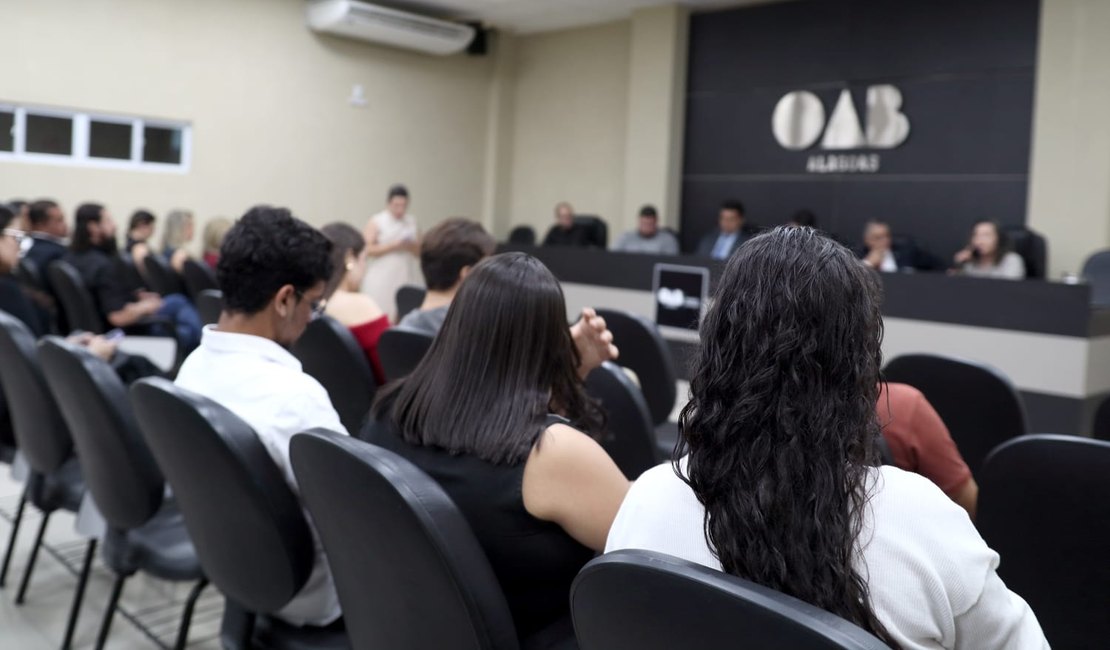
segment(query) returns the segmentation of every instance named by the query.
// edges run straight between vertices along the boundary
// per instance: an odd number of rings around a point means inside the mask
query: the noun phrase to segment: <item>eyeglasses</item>
[[[326,298],[324,298],[310,304],[311,313],[310,314],[310,320],[316,320],[323,316],[328,302]],[[303,300],[305,296],[303,292],[295,289],[294,293],[299,301]]]
[[[26,232],[16,229],[3,229],[3,235],[14,239],[17,244],[22,245],[24,241],[28,236]]]

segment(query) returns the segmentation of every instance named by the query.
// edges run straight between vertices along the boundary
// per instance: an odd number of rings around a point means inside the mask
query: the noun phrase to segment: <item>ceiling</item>
[[[628,18],[635,9],[678,3],[696,11],[765,3],[774,0],[410,0],[385,0],[380,3],[447,18],[480,21],[490,26],[525,33],[548,31],[602,23]]]

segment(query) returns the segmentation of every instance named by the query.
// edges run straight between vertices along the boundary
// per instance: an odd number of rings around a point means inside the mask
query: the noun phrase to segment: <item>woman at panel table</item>
[[[634,483],[613,525],[606,549],[639,548],[675,555],[789,594],[859,625],[892,646],[907,649],[964,648],[973,650],[1048,648],[1043,632],[1026,602],[1008,590],[996,573],[1000,558],[980,537],[965,511],[926,478],[889,466],[878,467],[875,439],[880,434],[876,408],[880,379],[882,326],[878,277],[848,250],[809,228],[781,227],[747,242],[728,262],[701,330],[702,343],[690,388],[691,400],[680,415],[680,460],[648,470]]]
[[[332,252],[333,274],[325,289],[324,298],[327,302],[325,312],[350,330],[367,356],[378,385],[386,383],[378,352],[378,343],[381,336],[391,325],[383,309],[369,296],[359,292],[366,270],[366,244],[361,234],[349,224],[338,222],[324,226],[321,231],[333,244]]]
[[[567,329],[565,301],[559,283],[541,261],[520,252],[492,256],[474,266],[450,306],[444,324],[425,357],[408,377],[387,386],[380,394],[362,438],[403,455],[437,480],[463,512],[479,540],[506,595],[519,637],[526,638],[567,619],[570,585],[581,567],[603,548],[613,519],[630,483],[592,436],[604,425],[598,407],[584,394],[581,381],[590,370],[618,354],[603,320],[588,308],[573,329]]]
[[[1010,250],[1009,240],[996,222],[985,219],[974,224],[969,244],[955,255],[954,261],[959,272],[965,276],[1017,280],[1026,278],[1026,271],[1024,261],[1021,256]]]

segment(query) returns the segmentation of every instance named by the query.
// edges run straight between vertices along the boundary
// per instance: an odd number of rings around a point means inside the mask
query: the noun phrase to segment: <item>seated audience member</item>
[[[202,233],[203,245],[203,250],[202,259],[210,268],[216,269],[219,257],[219,251],[222,245],[223,240],[233,223],[228,219],[223,217],[215,217],[206,223]]]
[[[728,262],[701,330],[701,344],[690,389],[691,399],[681,413],[678,461],[648,470],[632,487],[612,527],[606,550],[633,548],[660,551],[738,576],[803,600],[858,625],[896,648],[1028,649],[1049,647],[1033,611],[996,574],[1000,557],[985,544],[965,512],[928,479],[890,466],[877,467],[879,420],[876,413],[880,377],[882,325],[879,279],[846,248],[808,228],[778,228],[749,242]]]
[[[555,214],[556,222],[547,233],[543,242],[543,246],[570,246],[585,247],[589,245],[589,234],[585,226],[575,223],[573,206],[566,202],[559,202],[555,208]]]
[[[174,270],[178,273],[182,273],[185,261],[189,258],[189,253],[184,247],[194,239],[194,218],[192,212],[185,210],[177,209],[170,212],[166,217],[166,222],[162,245],[162,255]]]
[[[978,486],[939,415],[921,392],[909,385],[896,383],[882,383],[877,404],[877,412],[883,435],[891,452],[895,465],[901,469],[925,476],[968,512],[971,519],[975,518],[978,493]]]
[[[141,265],[143,260],[150,251],[149,241],[153,234],[156,220],[155,216],[149,211],[140,209],[135,211],[130,218],[125,243],[125,253],[130,256],[136,265]]]
[[[576,347],[566,328],[564,299],[558,282],[543,264],[524,253],[507,253],[488,258],[474,267],[448,312],[443,328],[423,360],[409,376],[385,387],[377,399],[363,438],[404,456],[437,480],[464,514],[487,555],[503,589],[519,636],[525,638],[568,616],[569,588],[580,568],[603,548],[610,524],[630,484],[594,438],[602,426],[600,410],[583,392],[581,380],[591,369],[617,354],[603,320],[588,310],[584,317],[590,332]]]
[[[66,238],[68,234],[68,227],[61,209],[55,201],[43,199],[35,202],[29,207],[28,215],[31,229],[30,234],[32,244],[25,254],[26,259],[33,263],[41,284],[48,286],[46,279],[49,264],[64,257],[68,253]]]
[[[150,334],[173,336],[184,351],[195,349],[200,340],[201,324],[195,308],[184,296],[177,294],[161,297],[156,294],[143,291],[129,283],[118,256],[115,224],[109,212],[99,204],[86,203],[78,207],[71,254],[66,258],[80,273],[104,321],[113,328],[138,327]],[[165,321],[169,324],[143,322],[153,318]]]
[[[679,251],[679,246],[676,238],[669,232],[659,228],[657,211],[652,205],[645,205],[639,212],[638,229],[622,234],[612,249],[621,252],[654,254],[659,255],[677,255]]]
[[[399,326],[417,330],[435,336],[442,326],[450,304],[458,291],[460,284],[481,260],[493,254],[496,248],[496,241],[478,223],[462,218],[450,218],[435,226],[426,233],[421,244],[420,255],[421,268],[427,288],[424,300],[418,309],[407,314],[401,319]]]
[[[176,385],[214,400],[235,413],[252,427],[292,488],[298,491],[288,454],[292,435],[317,427],[347,433],[321,384],[303,372],[299,361],[288,351],[304,331],[309,321],[322,310],[325,286],[332,274],[331,244],[323,234],[292,216],[287,209],[261,206],[250,209],[227,233],[217,271],[225,306],[217,325],[205,328],[201,345],[185,360],[176,379]],[[340,606],[321,545],[316,540],[314,568],[303,588],[276,616],[293,625],[326,626],[340,618]]]
[[[984,220],[976,223],[973,228],[970,243],[955,255],[954,261],[960,273],[966,276],[1016,280],[1025,279],[1026,271],[1023,258],[1011,250],[1008,238],[995,221]]]
[[[31,228],[29,215],[30,203],[20,199],[13,199],[8,204],[10,208],[15,214],[15,218],[11,226],[16,229],[21,231],[28,232]]]
[[[724,202],[720,208],[717,229],[705,235],[698,244],[695,254],[701,256],[721,260],[726,260],[745,242],[748,237],[744,230],[745,221],[744,206],[738,201],[730,200]]]
[[[345,223],[337,222],[325,226],[320,230],[332,243],[332,275],[325,289],[324,298],[326,305],[325,313],[349,329],[365,353],[379,385],[386,383],[378,352],[378,342],[382,334],[390,325],[389,318],[371,297],[359,291],[366,271],[366,249],[364,237],[353,227]]]
[[[858,257],[873,269],[882,272],[891,272],[935,269],[937,265],[935,260],[908,241],[894,242],[889,225],[883,221],[871,220],[865,226],[863,236],[864,245],[858,250]]]
[[[786,224],[791,226],[817,228],[817,222],[815,214],[811,211],[807,209],[802,209],[795,212]]]

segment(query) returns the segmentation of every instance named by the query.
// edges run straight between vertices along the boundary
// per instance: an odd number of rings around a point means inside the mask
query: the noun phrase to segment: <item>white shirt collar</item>
[[[201,347],[217,353],[226,354],[249,354],[302,372],[302,365],[299,360],[283,347],[271,339],[247,334],[218,331],[215,325],[206,325],[203,330]]]

